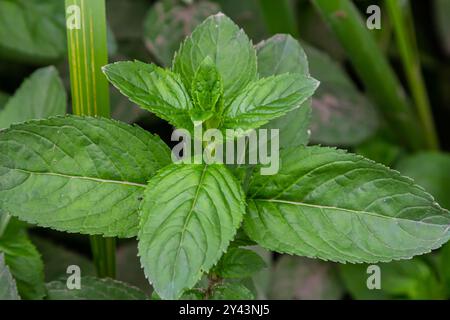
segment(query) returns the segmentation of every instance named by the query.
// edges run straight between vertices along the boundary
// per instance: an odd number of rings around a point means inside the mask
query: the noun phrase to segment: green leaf
[[[271,273],[272,277],[269,299],[277,299],[285,300],[289,299],[298,300],[322,300],[339,299],[343,296],[343,291],[338,279],[334,264],[306,258],[293,256],[283,255],[276,262],[274,268]]]
[[[20,300],[17,289],[16,283],[12,276],[12,275],[8,267],[5,263],[5,258],[3,253],[0,253],[0,300]]]
[[[378,118],[374,107],[365,95],[360,93],[350,78],[339,64],[333,61],[329,56],[315,48],[305,44],[303,45],[309,60],[310,71],[313,76],[321,81],[321,85],[313,98],[312,103],[311,141],[328,145],[337,145],[352,146],[360,143],[374,134],[378,126]]]
[[[141,263],[147,276],[160,296],[165,299],[176,299],[180,297],[184,290],[192,288],[201,277],[203,272],[207,272],[218,260],[233,238],[245,212],[245,204],[243,192],[239,184],[231,173],[223,165],[185,165],[173,164],[163,169],[154,177],[149,182],[140,211],[141,215],[141,221],[139,235],[139,253],[141,257]]]
[[[244,278],[249,277],[258,272],[267,266],[264,261],[255,251],[239,248],[230,248],[222,257],[219,261],[217,265],[213,271],[223,278]]]
[[[278,75],[289,72],[309,76],[308,61],[305,53],[299,42],[289,35],[278,34],[256,45],[258,61],[258,72],[261,77],[268,77],[274,75]],[[272,120],[263,127],[269,129],[279,129],[280,148],[299,146],[307,144],[309,139],[309,125],[311,118],[311,100],[307,100],[301,107],[292,111],[281,117]]]
[[[107,119],[71,116],[67,116],[15,125],[0,133],[0,147],[2,151],[0,155],[0,209],[10,214],[28,222],[62,231],[77,232],[88,234],[101,234],[105,236],[132,237],[136,235],[138,226],[138,209],[147,181],[157,170],[170,163],[170,150],[159,138],[138,127],[128,125]]]
[[[267,123],[268,121],[281,116],[297,108],[311,96],[319,85],[318,81],[310,77],[299,74],[291,74],[284,74],[261,79],[252,83],[240,94],[233,101],[225,110],[224,128],[230,128],[253,129],[261,126]]]
[[[413,299],[444,299],[444,294],[443,289],[433,270],[423,261],[419,258],[415,258],[407,261],[395,261],[384,264],[379,264],[381,275],[381,286],[380,290],[369,290],[366,285],[367,279],[370,275],[367,271],[367,265],[354,265],[348,264],[339,266],[341,273],[341,277],[351,294],[356,299],[386,299],[390,298]]]
[[[312,147],[301,147],[284,151],[281,155],[281,168],[277,175],[269,176],[261,176],[258,169],[250,182],[249,189],[248,213],[244,218],[244,229],[249,236],[265,248],[276,251],[340,262],[382,262],[408,258],[438,248],[450,238],[450,214],[436,203],[432,197],[410,179],[402,176],[397,172],[359,156],[330,148]]]
[[[260,76],[265,77],[273,75],[279,75],[285,73],[297,73],[305,75],[309,75],[308,59],[302,47],[298,41],[288,34],[276,34],[270,38],[259,43],[256,46],[258,62],[258,72]]]
[[[137,61],[127,61],[114,63],[103,67],[103,71],[110,82],[133,102],[150,111],[159,117],[166,120],[177,128],[192,128],[192,123],[188,113],[192,106],[190,98],[178,75],[152,64],[148,64]]]
[[[28,237],[26,231],[23,227],[20,222],[11,220],[5,232],[0,239],[0,252],[4,253],[6,265],[8,266],[17,284],[18,292],[23,299],[41,299],[45,296],[44,273],[44,266],[40,255]]]
[[[181,75],[184,84],[189,91],[196,71],[205,58],[208,56],[213,60],[222,78],[224,87],[224,106],[228,105],[230,101],[250,83],[257,78],[256,54],[252,44],[243,30],[239,28],[236,24],[223,14],[219,13],[208,18],[194,30],[190,37],[185,40],[176,54],[173,63],[173,70]]]
[[[240,283],[226,283],[218,286],[214,288],[214,294],[208,299],[213,300],[251,300],[255,299],[253,293],[246,287]]]
[[[416,183],[425,188],[430,194],[434,196],[439,203],[445,208],[450,210],[450,196],[449,192],[450,188],[450,154],[437,152],[422,152],[417,154],[403,158],[397,163],[396,169],[400,171],[403,174],[413,178]]]
[[[31,240],[41,255],[44,263],[44,272],[46,281],[50,281],[57,280],[63,276],[67,276],[67,267],[71,265],[78,265],[82,271],[83,276],[92,276],[96,274],[95,268],[91,260],[79,253],[69,249],[59,244],[57,244],[50,240],[37,236],[32,235]]]
[[[219,7],[216,3],[205,1],[193,2],[188,4],[178,0],[163,0],[155,3],[149,10],[145,19],[144,28],[144,34],[146,47],[151,52],[153,56],[165,66],[170,66],[175,52],[179,47],[180,43],[191,33],[194,28],[210,15],[219,12]]]
[[[26,80],[22,84],[0,113],[0,128],[6,128],[12,124],[29,120],[46,118],[52,116],[66,114],[66,93],[64,87],[56,69],[52,66],[44,68],[38,69]]]
[[[146,300],[147,298],[145,294],[139,289],[122,282],[108,278],[82,277],[81,280],[81,288],[70,290],[67,287],[66,281],[62,280],[58,281],[53,281],[46,284],[48,293],[47,298],[49,300]]]
[[[13,60],[42,64],[61,58],[66,53],[66,44],[65,40],[66,34],[64,14],[64,3],[61,1],[47,0],[0,0],[0,48],[1,56]]]
[[[211,58],[207,56],[204,61],[200,65],[193,79],[191,90],[191,94],[194,105],[194,109],[192,110],[191,117],[193,121],[202,121],[207,120],[215,114],[219,118],[222,111],[223,102],[222,98],[223,94],[223,83],[221,77],[216,68]]]

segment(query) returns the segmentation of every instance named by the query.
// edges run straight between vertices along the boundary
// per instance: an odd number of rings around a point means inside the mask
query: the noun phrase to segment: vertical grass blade
[[[420,149],[426,146],[423,136],[424,131],[420,129],[418,120],[406,97],[399,81],[369,30],[367,28],[359,12],[352,2],[348,0],[313,0],[313,3],[334,32],[345,50],[358,75],[380,110],[392,128],[397,128],[396,133],[401,141],[414,150]]]
[[[70,69],[72,100],[72,110],[74,114],[81,115],[110,117],[109,93],[109,85],[100,68],[108,63],[106,14],[105,9],[105,0],[65,0],[67,28],[68,46],[68,54]],[[98,236],[91,236],[91,247],[98,276],[115,278],[115,239]]]
[[[418,49],[416,44],[414,28],[412,18],[411,9],[408,1],[401,1],[405,3],[402,6],[399,0],[385,0],[386,7],[393,24],[396,37],[397,46],[399,50],[409,87],[421,121],[425,132],[427,145],[431,149],[438,149],[438,140],[432,114],[429,100],[423,78],[422,78],[420,62],[418,54]]]
[[[299,36],[298,35],[298,30],[295,19],[293,7],[292,9],[291,5],[291,1],[285,0],[259,0],[261,9],[268,28],[271,34],[282,33],[286,33],[290,34],[295,37]]]

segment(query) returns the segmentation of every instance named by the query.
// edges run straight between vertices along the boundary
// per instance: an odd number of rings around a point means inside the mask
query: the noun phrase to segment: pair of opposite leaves
[[[160,296],[164,298],[179,298],[185,289],[190,288],[216,263],[228,246],[241,222],[249,236],[261,245],[272,250],[342,262],[372,262],[406,258],[437,248],[449,238],[449,213],[438,206],[425,191],[397,173],[363,158],[330,148],[296,146],[281,153],[281,171],[273,176],[253,175],[250,179],[246,203],[244,192],[235,177],[222,165],[184,165],[170,164],[170,151],[160,139],[139,128],[104,119],[67,117],[31,122],[14,126],[0,134],[0,146],[4,152],[0,155],[0,208],[26,221],[64,231],[125,237],[138,235],[141,261],[146,273]],[[201,99],[191,99],[189,94],[203,92],[190,87],[199,67],[207,56],[215,57],[215,65],[222,82],[224,107],[220,123],[225,128],[255,128],[296,108],[315,91],[316,82],[304,74],[285,74],[258,80],[256,73],[256,54],[246,35],[223,14],[207,18],[182,45],[174,60],[174,72],[137,62],[125,62],[109,65],[104,70],[111,82],[133,101],[180,128],[191,125],[192,111]]]

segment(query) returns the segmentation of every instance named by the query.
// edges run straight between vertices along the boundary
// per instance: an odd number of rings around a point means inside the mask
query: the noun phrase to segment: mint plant
[[[280,136],[301,137],[300,141],[293,138],[284,141],[280,155],[281,165],[279,173],[263,176],[257,168],[244,166],[242,170],[232,170],[223,163],[205,164],[172,163],[170,150],[160,138],[138,127],[103,118],[69,116],[35,120],[13,125],[0,133],[0,210],[27,222],[62,231],[110,237],[138,237],[140,260],[145,273],[159,297],[165,299],[192,298],[248,298],[252,295],[244,279],[265,265],[256,254],[239,247],[254,243],[272,251],[346,263],[372,263],[411,258],[439,247],[450,238],[450,213],[438,205],[432,197],[410,179],[380,164],[334,148],[307,145],[308,122],[298,110],[309,109],[309,100],[320,83],[309,75],[306,57],[299,43],[287,36],[269,39],[256,50],[244,32],[222,13],[208,18],[184,41],[174,57],[171,69],[136,61],[119,62],[105,66],[103,70],[109,81],[133,102],[177,127],[192,131],[199,123],[205,128],[252,130],[261,127],[280,129]],[[299,69],[284,68],[278,38],[283,37],[293,49],[289,61],[301,61]],[[267,50],[273,50],[272,58],[268,60]]]

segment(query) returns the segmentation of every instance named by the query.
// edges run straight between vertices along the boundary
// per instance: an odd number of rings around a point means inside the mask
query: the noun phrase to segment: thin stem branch
[[[414,28],[412,20],[411,8],[407,0],[402,8],[399,0],[385,0],[387,9],[393,24],[396,37],[397,46],[399,50],[409,87],[426,137],[427,146],[431,149],[438,149],[439,145],[428,96],[424,81],[422,76],[420,62],[416,42]]]

